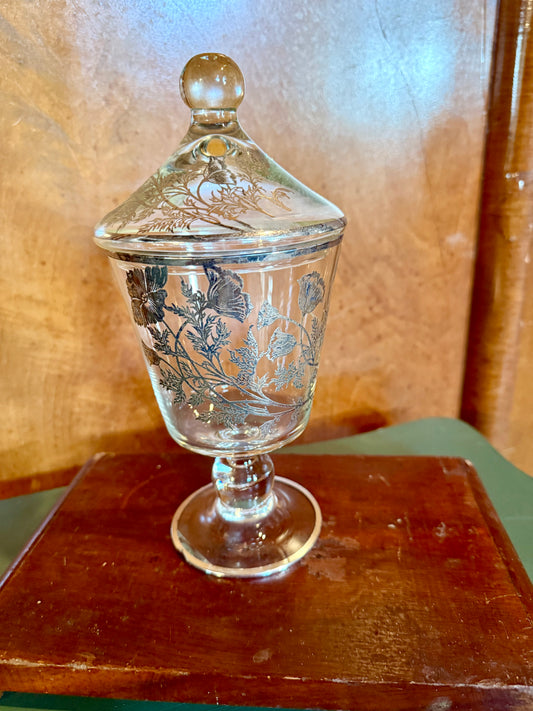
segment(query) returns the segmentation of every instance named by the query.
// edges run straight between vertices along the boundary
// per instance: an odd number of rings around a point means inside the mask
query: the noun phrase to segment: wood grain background
[[[501,0],[495,34],[487,120],[487,129],[475,271],[472,293],[472,304],[462,406],[462,416],[485,434],[502,453],[533,474],[533,410],[529,405],[533,393],[530,370],[533,353],[533,322],[531,308],[533,293],[533,272],[530,265],[533,219],[533,44],[531,37],[533,6],[526,0]]]
[[[234,57],[246,76],[247,92],[239,113],[244,129],[285,168],[344,209],[349,222],[334,291],[313,414],[305,439],[342,435],[426,416],[459,416],[474,265],[496,0],[379,1],[309,0],[302,2],[242,0],[187,2],[79,0],[5,0],[0,11],[1,250],[1,397],[4,422],[0,432],[0,480],[35,477],[76,467],[97,451],[151,451],[175,446],[165,432],[124,305],[111,280],[107,261],[92,242],[92,225],[133,190],[169,156],[185,132],[190,118],[178,95],[179,73],[190,56],[201,51],[219,51]]]

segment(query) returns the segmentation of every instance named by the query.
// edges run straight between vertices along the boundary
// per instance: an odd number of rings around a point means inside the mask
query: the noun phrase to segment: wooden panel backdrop
[[[533,273],[530,263],[531,240],[533,229],[533,45],[532,38],[533,4],[528,0],[501,0],[495,37],[487,123],[487,134],[469,340],[465,372],[462,414],[464,418],[484,433],[494,445],[519,466],[533,474],[533,412],[531,405],[533,386],[530,371],[533,354]]]
[[[92,242],[92,225],[143,181],[174,149],[186,129],[189,117],[178,95],[178,75],[189,56],[201,51],[221,51],[235,58],[246,76],[247,93],[239,114],[246,131],[288,170],[345,209],[349,222],[335,288],[314,409],[306,438],[339,435],[431,415],[459,415],[467,334],[495,8],[496,0],[417,0],[400,4],[395,0],[218,1],[6,0],[0,9],[1,99],[1,338],[2,413],[0,477],[5,480],[32,476],[36,487],[43,474],[75,468],[97,450],[135,451],[173,446],[164,430],[125,309],[111,280],[107,263]]]

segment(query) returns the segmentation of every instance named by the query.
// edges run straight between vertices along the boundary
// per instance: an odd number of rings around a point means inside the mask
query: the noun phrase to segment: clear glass
[[[299,182],[267,156],[241,129],[236,111],[244,96],[244,80],[238,66],[226,55],[212,53],[194,56],[182,71],[179,90],[191,112],[190,128],[169,160],[95,227],[95,241],[109,256],[136,329],[159,407],[171,436],[183,447],[215,458],[212,473],[213,483],[190,496],[177,510],[171,528],[173,543],[190,563],[211,574],[239,576],[265,575],[278,572],[305,555],[318,537],[322,520],[315,498],[298,484],[274,477],[274,467],[268,453],[296,438],[304,430],[310,414],[327,317],[328,304],[345,218],[337,207]]]
[[[215,458],[212,486],[202,489],[181,505],[171,526],[174,543],[190,562],[211,573],[242,576],[275,573],[308,552],[320,530],[320,509],[309,493],[294,483],[274,479],[274,469],[268,453],[298,437],[308,423],[326,324],[330,289],[336,266],[339,241],[332,245],[268,255],[258,261],[245,256],[173,265],[149,265],[110,259],[124,297],[128,304],[159,406],[170,435],[183,447]]]

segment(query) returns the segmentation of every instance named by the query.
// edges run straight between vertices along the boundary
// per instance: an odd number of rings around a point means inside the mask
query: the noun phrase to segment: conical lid
[[[149,262],[187,257],[269,252],[329,242],[340,238],[346,220],[338,208],[306,187],[269,158],[243,131],[237,119],[237,109],[244,95],[244,82],[240,69],[230,58],[220,54],[204,54],[193,57],[184,68],[180,81],[181,97],[192,110],[190,127],[177,150],[164,165],[124,202],[109,213],[95,228],[96,243],[114,257]]]

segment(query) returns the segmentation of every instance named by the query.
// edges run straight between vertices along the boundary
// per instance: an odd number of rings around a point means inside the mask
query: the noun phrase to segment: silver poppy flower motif
[[[230,270],[223,270],[213,264],[207,265],[206,263],[204,270],[209,282],[207,294],[207,306],[211,308],[219,314],[223,316],[234,318],[243,323],[253,308],[249,294],[243,291],[243,280],[239,275]]]
[[[317,271],[305,275],[298,280],[299,288],[298,304],[303,315],[313,312],[318,305],[323,301],[325,292],[325,285],[324,281]]]
[[[275,330],[270,340],[267,356],[271,361],[290,354],[297,344],[297,339],[292,334],[282,331],[278,326]]]
[[[325,282],[318,272],[307,273],[298,280],[299,287],[298,302],[302,317],[297,319],[265,300],[258,309],[255,322],[249,321],[254,310],[250,295],[245,290],[242,276],[209,260],[202,263],[208,286],[204,289],[194,288],[192,282],[181,277],[181,298],[179,303],[167,303],[168,272],[166,267],[147,266],[143,269],[136,267],[127,271],[126,283],[135,322],[148,331],[149,341],[142,340],[144,355],[153,375],[159,374],[158,386],[172,394],[172,406],[192,408],[195,418],[202,422],[237,427],[246,422],[248,417],[269,418],[270,427],[287,415],[296,418],[309,407],[325,325],[325,315],[317,307],[325,298]],[[226,318],[237,319],[241,324],[248,323],[246,335],[238,326],[233,337],[231,324],[225,322]],[[237,400],[228,400],[227,391],[239,393]],[[288,392],[288,397],[277,400],[273,393]],[[272,326],[272,333],[258,332]],[[309,320],[305,315],[317,311]]]
[[[165,302],[168,292],[163,288],[167,281],[167,267],[152,266],[143,270],[136,268],[127,272],[126,285],[131,301],[131,305],[134,321],[141,326],[146,326],[157,323],[163,320],[165,316]]]

